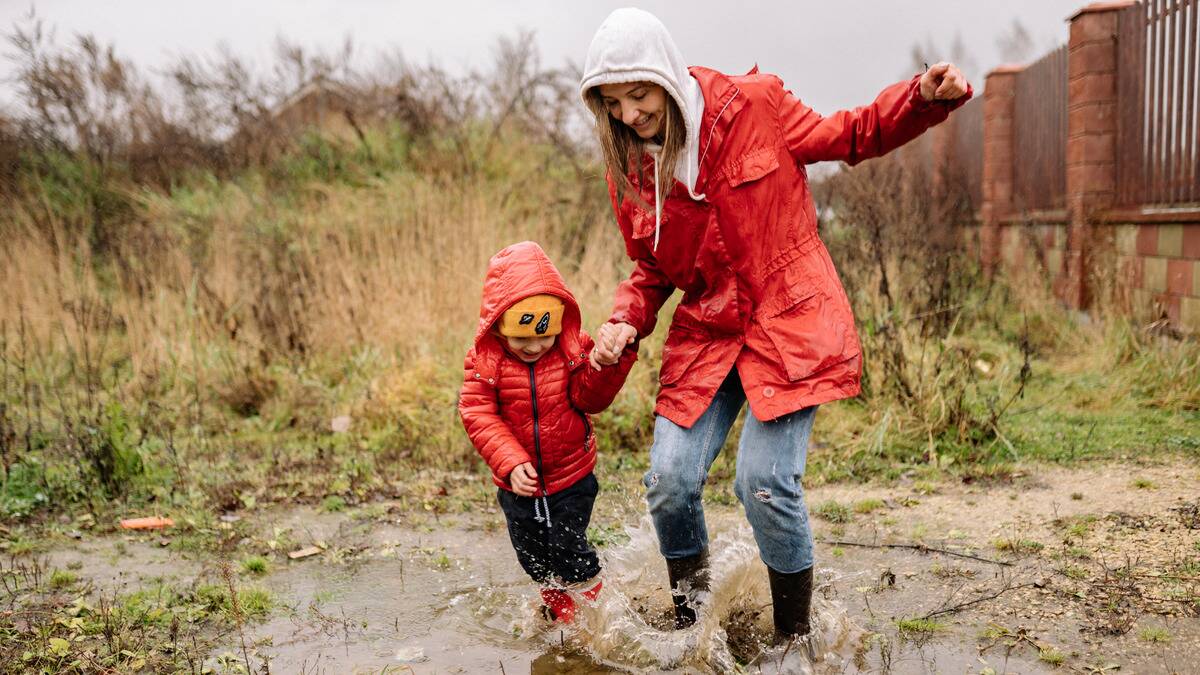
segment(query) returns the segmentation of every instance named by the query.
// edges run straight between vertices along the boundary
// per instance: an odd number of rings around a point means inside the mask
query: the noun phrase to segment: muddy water
[[[269,587],[277,605],[265,622],[247,625],[245,638],[253,671],[278,673],[617,672],[878,672],[911,673],[1054,672],[1053,666],[1039,661],[1039,648],[1052,646],[1067,657],[1066,667],[1082,671],[1192,672],[1200,657],[1200,618],[1182,606],[1174,613],[1134,611],[1135,622],[1122,636],[1103,632],[1103,606],[1088,602],[1057,569],[1069,563],[1090,576],[1132,559],[1147,579],[1200,565],[1200,531],[1185,522],[1179,507],[1195,501],[1198,464],[1187,462],[1042,471],[1006,486],[939,485],[935,493],[899,484],[822,486],[808,492],[811,505],[832,499],[846,505],[869,497],[886,506],[841,526],[815,519],[818,562],[816,663],[809,663],[807,647],[765,649],[761,643],[771,632],[766,577],[740,508],[711,504],[707,508],[713,540],[713,593],[700,623],[688,631],[672,632],[664,566],[637,495],[617,496],[626,516],[603,515],[601,524],[629,521],[628,541],[600,548],[608,576],[599,603],[583,610],[575,626],[561,629],[538,618],[537,588],[521,573],[494,504],[481,501],[469,515],[390,523],[385,503],[357,513],[328,514],[305,508],[248,513],[254,532],[238,553],[266,552],[269,541],[280,540],[264,579],[241,575],[238,584]],[[173,551],[169,535],[89,537],[47,551],[46,567],[74,569],[106,597],[164,583],[175,586],[214,580],[221,559]],[[924,643],[897,633],[896,618],[920,616],[962,602],[971,607],[939,618],[945,625]],[[904,549],[871,548],[871,542],[913,542],[1005,558],[1009,565]],[[206,662],[217,672],[236,672],[243,658],[239,636],[227,633]],[[1041,554],[1021,556],[998,552],[992,543],[1005,536],[1044,543]],[[1096,515],[1088,533],[1065,541],[1061,519]],[[282,551],[322,542],[323,554],[290,562]],[[1026,637],[1017,644],[984,635],[996,626]],[[1142,628],[1166,631],[1167,641],[1144,640]],[[1131,475],[1152,482],[1154,489],[1131,487]],[[1161,582],[1152,596],[1182,590]],[[840,546],[835,540],[865,542],[868,547]],[[1071,552],[1082,545],[1086,558]]]
[[[335,544],[320,558],[290,564],[264,582],[287,606],[266,623],[247,629],[252,662],[268,661],[272,672],[340,673],[357,672],[475,673],[730,672],[844,673],[848,672],[968,672],[981,667],[971,635],[923,646],[907,644],[878,647],[838,597],[838,589],[858,585],[869,572],[841,565],[839,571],[819,567],[820,588],[814,600],[814,640],[800,644],[768,647],[771,630],[769,594],[765,573],[748,526],[735,509],[710,509],[712,591],[698,625],[684,631],[670,630],[671,612],[664,567],[648,517],[626,530],[628,542],[601,548],[605,586],[597,602],[584,608],[571,627],[548,623],[540,617],[537,588],[520,570],[502,527],[482,516],[418,530],[382,524],[351,528],[333,516],[296,512],[273,525]],[[241,655],[234,641],[216,652]],[[1036,663],[1025,662],[1016,672],[1038,671]],[[338,563],[339,551],[354,554]],[[826,552],[818,550],[818,559],[830,560]]]

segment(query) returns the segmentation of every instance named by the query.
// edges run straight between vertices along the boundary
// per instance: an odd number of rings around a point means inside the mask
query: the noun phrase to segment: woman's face
[[[654,138],[663,127],[667,111],[667,95],[664,88],[656,84],[648,82],[602,84],[598,88],[604,104],[611,116],[629,126],[641,139],[648,140]]]

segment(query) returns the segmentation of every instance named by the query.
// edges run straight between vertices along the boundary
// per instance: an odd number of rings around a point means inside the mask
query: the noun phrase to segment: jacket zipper
[[[542,464],[542,455],[540,447],[540,436],[539,415],[537,401],[536,382],[534,372],[534,364],[527,364],[529,371],[529,378],[531,389],[531,398],[533,418],[534,442],[535,452],[537,460],[537,469],[540,483],[542,488],[543,496],[548,496]]]
[[[586,413],[579,412],[580,415],[585,427],[584,452],[586,453],[589,448],[589,440],[593,434],[592,428],[590,422]]]

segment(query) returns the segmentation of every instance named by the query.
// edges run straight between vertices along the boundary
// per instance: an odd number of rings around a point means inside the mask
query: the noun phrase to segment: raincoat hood
[[[597,30],[588,49],[581,86],[581,95],[586,103],[589,89],[605,84],[648,81],[662,86],[680,109],[686,128],[686,146],[675,172],[675,178],[685,185],[692,199],[699,200],[706,196],[695,192],[699,166],[699,137],[705,102],[700,85],[689,73],[686,62],[665,26],[651,13],[635,8],[624,8],[613,11]],[[656,179],[656,215],[660,215],[662,196],[658,195]],[[651,147],[655,155],[655,168],[657,173],[657,152]]]
[[[567,288],[564,280],[547,255],[537,243],[526,241],[506,247],[490,259],[484,283],[478,326],[473,343],[475,350],[481,354],[494,351],[490,345],[500,346],[500,342],[490,332],[505,310],[517,302],[534,295],[547,294],[560,298],[564,305],[562,328],[556,347],[571,356],[580,352],[580,313],[576,299]]]

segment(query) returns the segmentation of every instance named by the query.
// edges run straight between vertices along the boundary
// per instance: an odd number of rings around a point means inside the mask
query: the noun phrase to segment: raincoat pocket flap
[[[780,166],[776,150],[770,147],[766,147],[750,151],[729,163],[724,173],[731,188],[760,179],[774,171]]]
[[[779,273],[778,279],[779,285],[768,291],[768,295],[763,300],[757,312],[760,318],[769,318],[777,316],[787,311],[818,293],[819,287],[807,275],[793,268],[788,268]]]

